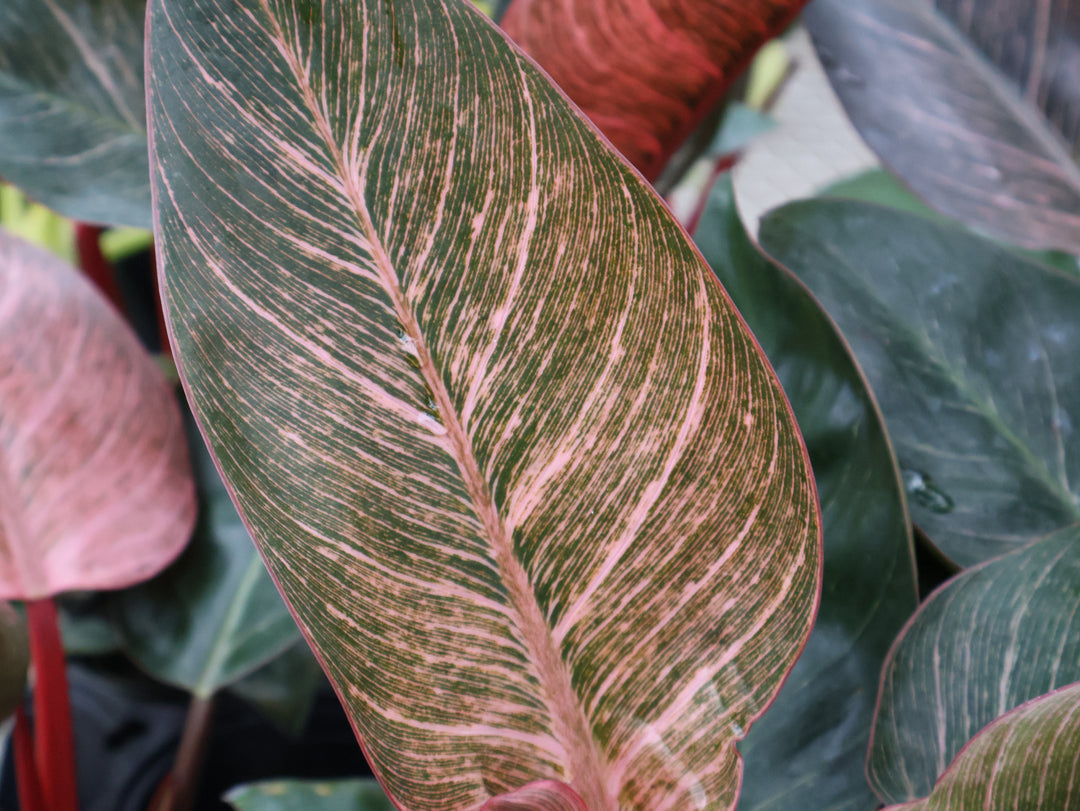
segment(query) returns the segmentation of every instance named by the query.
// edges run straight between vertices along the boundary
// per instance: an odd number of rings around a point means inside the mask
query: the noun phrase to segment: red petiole
[[[694,209],[684,226],[688,234],[693,235],[697,228],[706,209],[711,191],[720,177],[726,172],[732,169],[740,156],[738,152],[733,152],[718,157],[713,167],[711,174],[702,189]]]
[[[36,781],[30,778],[30,791],[34,792],[35,785],[42,803],[41,811],[77,811],[78,804],[73,731],[64,656],[58,624],[56,606],[52,598],[43,598],[26,602],[31,659],[35,675],[33,689],[35,720],[33,735],[33,750]],[[30,734],[23,717],[17,724],[22,723],[24,737]],[[24,764],[24,773],[30,769]]]

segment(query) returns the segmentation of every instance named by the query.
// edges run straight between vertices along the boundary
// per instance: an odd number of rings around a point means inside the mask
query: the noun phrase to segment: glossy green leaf
[[[36,599],[72,590],[115,589],[145,580],[174,560],[188,540],[195,515],[194,490],[178,405],[173,389],[112,307],[76,270],[48,253],[0,233],[0,578],[0,599]]]
[[[151,581],[117,595],[112,604],[113,622],[125,652],[144,670],[159,680],[185,689],[204,699],[271,661],[300,640],[299,632],[264,566],[194,425],[189,433],[201,509],[191,544],[175,564]]]
[[[354,779],[337,781],[311,781],[289,780],[268,781],[239,786],[229,791],[223,798],[238,811],[394,811],[394,807],[376,781],[368,779]]]
[[[5,0],[0,7],[0,176],[24,189],[31,197],[68,217],[89,222],[149,227],[151,214],[143,81],[143,28],[146,0]]]
[[[657,178],[672,154],[722,99],[762,45],[784,31],[808,0],[513,0],[501,22],[508,34],[541,65],[620,151],[651,180]]]
[[[943,222],[950,221],[945,216],[929,207],[892,174],[884,169],[873,169],[838,182],[821,191],[818,196],[862,200],[922,215]],[[1080,273],[1080,258],[1060,251],[1037,251],[1009,246],[1022,256],[1073,273]]]
[[[780,387],[721,288],[655,193],[609,149],[549,81],[470,5],[448,0],[282,1],[241,10],[226,0],[154,0],[150,18],[150,106],[158,241],[178,359],[200,422],[252,533],[353,720],[373,767],[400,805],[414,811],[468,809],[542,778],[569,782],[591,809],[733,806],[740,777],[734,743],[774,695],[810,629],[820,569],[818,518],[808,463]]]
[[[968,571],[948,582],[923,604],[892,650],[883,674],[868,771],[878,793],[887,800],[897,802],[925,796],[963,745],[993,719],[1030,699],[1080,679],[1080,555],[1080,526],[1054,534],[1025,548]]]
[[[5,720],[12,715],[23,700],[29,664],[29,649],[27,631],[23,617],[8,603],[0,602],[0,721]]]
[[[986,233],[1031,248],[1055,248],[1080,255],[1080,168],[1074,162],[1080,150],[1080,61],[1075,56],[1080,40],[1080,2],[1067,0],[817,0],[803,15],[836,93],[867,144],[925,200],[948,215]]]
[[[977,735],[958,755],[926,800],[892,807],[887,811],[968,811],[972,809],[1067,809],[1080,808],[1080,782],[1076,779],[1080,768],[1080,685],[1074,684],[1027,703],[997,720]]]
[[[898,456],[913,519],[951,560],[967,566],[1012,550],[1036,538],[1080,520],[1080,435],[1073,426],[1080,417],[1080,369],[1075,360],[1080,341],[1080,278],[1032,262],[969,233],[916,216],[856,202],[823,200],[792,204],[767,216],[759,232],[764,250],[794,271],[819,299],[849,341],[881,407]]]
[[[928,206],[891,173],[883,169],[875,168],[837,182],[822,190],[817,196],[865,201],[944,221],[944,216]]]
[[[58,619],[65,654],[69,656],[91,656],[119,652],[121,647],[117,632],[109,616],[109,606],[114,592],[79,592],[57,598]]]
[[[319,689],[324,683],[324,674],[305,642],[301,640],[266,664],[230,685],[228,690],[256,707],[268,718],[286,733],[299,736],[307,722]]]
[[[739,809],[868,809],[875,799],[863,773],[879,673],[892,640],[916,607],[917,599],[909,523],[896,464],[878,411],[846,347],[820,306],[790,274],[766,260],[748,238],[735,210],[730,181],[716,185],[695,239],[778,372],[808,447],[822,505],[825,561],[822,600],[814,632],[779,697],[738,748],[747,763]]]

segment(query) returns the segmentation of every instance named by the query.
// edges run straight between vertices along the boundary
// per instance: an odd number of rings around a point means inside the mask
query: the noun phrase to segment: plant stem
[[[19,706],[16,711],[15,725],[12,737],[12,744],[15,764],[16,786],[20,811],[48,811],[44,803],[34,757],[34,748],[33,737],[27,717],[22,706]]]
[[[41,793],[48,811],[77,811],[78,801],[72,723],[64,656],[57,618],[56,604],[51,597],[26,602],[31,659],[35,674],[33,690],[35,717],[34,741],[35,747],[35,760]]]
[[[714,164],[710,177],[707,180],[702,189],[694,209],[687,221],[685,227],[688,234],[694,235],[707,206],[710,193],[720,176],[732,169],[741,155],[737,151],[719,156]]]
[[[167,776],[151,805],[152,811],[192,811],[209,742],[216,693],[206,697],[192,696],[175,762],[171,773]]]
[[[115,270],[105,257],[100,248],[101,227],[76,222],[75,229],[76,245],[80,266],[84,273],[110,302],[119,313],[124,314],[126,310],[123,298],[116,280]]]

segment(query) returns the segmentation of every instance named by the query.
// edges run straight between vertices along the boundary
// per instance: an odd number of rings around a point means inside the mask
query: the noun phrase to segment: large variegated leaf
[[[169,316],[191,400],[253,536],[333,681],[376,770],[396,801],[411,811],[469,809],[541,778],[568,782],[593,810],[731,807],[740,777],[734,743],[770,701],[810,629],[819,568],[818,519],[808,465],[781,389],[721,288],[652,190],[612,152],[551,84],[479,11],[456,0],[293,0],[237,6],[230,0],[154,0],[150,17],[150,109],[157,219]]]
[[[747,66],[760,46],[783,30],[805,4],[804,0],[571,0],[513,0],[501,22],[507,33],[551,75],[622,153],[650,179],[656,178],[673,152],[720,99]]]
[[[881,797],[894,802],[925,796],[963,745],[985,725],[1023,702],[1080,679],[1080,527],[1073,527],[963,574],[943,586],[922,607],[896,643],[884,671],[867,771]]]
[[[881,407],[901,465],[913,518],[950,559],[967,566],[1015,549],[1032,540],[1080,520],[1080,435],[1074,427],[1080,419],[1080,369],[1075,360],[1080,341],[1080,278],[1028,260],[965,231],[918,216],[856,202],[823,200],[792,204],[764,218],[760,233],[764,249],[800,276],[830,313],[851,345]]]
[[[836,92],[868,145],[922,197],[945,213],[983,231],[1031,248],[1058,248],[1080,255],[1080,169],[1074,161],[1080,152],[1080,61],[1076,57],[1080,34],[1080,2],[1071,0],[836,0],[816,0],[803,15]]]
[[[92,222],[150,227],[150,206],[143,77],[143,28],[146,0],[4,0],[0,5],[0,176],[24,189],[31,197],[69,217]]]
[[[917,598],[909,522],[898,471],[881,418],[854,361],[827,316],[796,279],[764,258],[750,241],[737,215],[730,182],[717,183],[695,236],[700,248],[753,330],[783,383],[809,450],[822,505],[824,536],[824,576],[822,602],[813,634],[775,703],[739,746],[746,764],[740,811],[785,811],[797,805],[803,811],[821,809],[863,811],[873,806],[874,796],[864,772],[880,670],[893,639],[916,607]]]
[[[188,540],[195,517],[194,491],[179,409],[172,387],[120,317],[75,269],[38,249],[0,233],[0,567],[0,599],[36,599],[68,590],[121,588],[152,576],[173,559]]]
[[[0,602],[0,723],[12,715],[23,700],[29,664],[29,651],[27,631],[23,618],[8,603]]]
[[[981,732],[958,754],[927,799],[890,808],[886,811],[968,811],[972,809],[1015,809],[1019,811],[1061,809],[1068,811],[1080,807],[1080,782],[1077,778],[1080,767],[1080,684],[1074,684],[1027,703],[997,720]]]

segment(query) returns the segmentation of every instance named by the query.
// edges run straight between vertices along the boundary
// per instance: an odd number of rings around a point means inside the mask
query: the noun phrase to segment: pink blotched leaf
[[[735,744],[774,697],[810,631],[820,576],[820,522],[808,460],[779,383],[720,285],[658,197],[487,18],[462,0],[152,0],[150,14],[149,101],[156,215],[168,313],[190,401],[253,537],[342,700],[377,775],[397,805],[410,811],[476,811],[492,798],[542,779],[566,782],[592,811],[733,808],[741,773]]]
[[[624,155],[650,179],[654,179],[675,150],[743,72],[762,44],[781,33],[805,4],[804,0],[551,0],[513,0],[501,23],[511,38],[539,63]]]
[[[178,404],[171,385],[122,319],[75,269],[37,248],[0,233],[0,599],[35,599],[70,590],[115,589],[144,580],[159,571],[177,555],[190,536],[196,513],[194,490]]]

